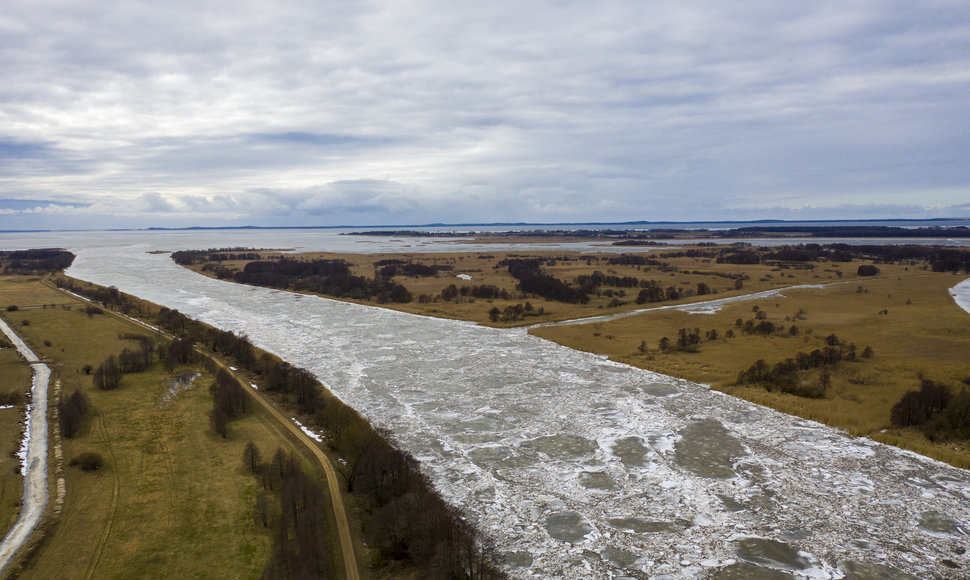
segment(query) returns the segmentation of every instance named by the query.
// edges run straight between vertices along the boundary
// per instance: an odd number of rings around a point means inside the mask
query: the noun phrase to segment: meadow
[[[55,507],[26,552],[32,556],[18,572],[24,578],[156,577],[259,578],[272,552],[272,535],[254,519],[254,507],[259,488],[257,479],[243,467],[243,450],[251,440],[267,458],[279,447],[298,457],[303,448],[286,436],[279,424],[263,412],[253,410],[231,424],[228,438],[219,437],[210,426],[212,376],[201,364],[167,370],[157,362],[144,372],[123,375],[121,387],[110,391],[94,388],[90,371],[109,355],[139,345],[132,337],[149,334],[146,329],[116,316],[86,313],[86,304],[43,284],[38,277],[8,276],[0,277],[0,304],[17,305],[16,310],[2,313],[53,371],[61,400],[78,390],[87,401],[88,411],[78,431],[70,439],[57,436],[58,426],[49,427],[64,461],[52,462],[51,497],[56,497],[56,480],[63,476],[67,493],[59,515]],[[0,353],[5,383],[0,391],[29,388],[29,368],[4,348]],[[20,485],[9,475],[13,468],[4,454],[3,517],[12,521],[16,511],[7,499]],[[3,441],[19,441],[19,416],[14,410],[0,410],[0,428],[12,436]],[[192,387],[171,395],[169,388],[175,378],[192,373],[199,373]],[[76,460],[92,453],[102,458],[102,467],[85,471]]]

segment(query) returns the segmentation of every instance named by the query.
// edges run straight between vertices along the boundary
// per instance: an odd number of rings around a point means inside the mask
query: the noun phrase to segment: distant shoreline
[[[365,229],[381,230],[394,229],[488,228],[520,228],[579,227],[612,227],[632,229],[652,229],[678,226],[682,229],[702,229],[708,227],[749,225],[753,227],[780,227],[804,225],[819,227],[823,224],[830,224],[834,226],[884,224],[924,224],[938,226],[948,222],[955,226],[961,225],[970,226],[970,217],[940,217],[936,218],[891,218],[824,220],[783,220],[779,219],[739,220],[654,221],[642,220],[618,222],[477,222],[370,225],[366,224],[271,226],[244,225],[232,226],[196,226],[174,227],[154,226],[142,228],[78,229],[0,229],[0,234],[19,233],[41,233],[94,231],[111,232],[174,231],[264,230]]]

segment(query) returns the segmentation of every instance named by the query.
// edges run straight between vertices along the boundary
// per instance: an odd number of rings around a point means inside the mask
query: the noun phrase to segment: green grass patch
[[[23,578],[40,578],[135,577],[258,578],[271,554],[270,531],[253,521],[253,509],[258,483],[242,466],[243,447],[251,439],[268,455],[280,447],[299,454],[301,448],[284,437],[272,419],[254,411],[231,424],[228,440],[214,434],[209,423],[211,376],[203,371],[194,388],[180,393],[170,404],[162,401],[171,379],[192,369],[180,368],[169,374],[158,363],[147,372],[124,375],[120,389],[100,392],[84,369],[85,365],[97,366],[107,356],[138,345],[136,341],[120,337],[129,333],[148,334],[136,325],[106,314],[87,316],[78,300],[72,308],[20,308],[10,314],[29,323],[16,328],[39,356],[49,362],[65,397],[78,388],[88,398],[90,410],[78,435],[63,441],[64,471],[68,492],[62,513],[23,571]],[[21,305],[49,290],[35,279],[27,281],[19,277],[1,277],[0,294]],[[0,350],[2,370],[23,368],[4,374],[4,383],[29,384],[29,369]],[[90,451],[104,457],[104,467],[92,472],[69,466],[70,460]],[[19,435],[19,415],[12,410],[0,410],[0,435],[13,428]],[[4,477],[0,479],[0,493],[20,495],[20,491]],[[58,293],[59,305],[73,300]]]

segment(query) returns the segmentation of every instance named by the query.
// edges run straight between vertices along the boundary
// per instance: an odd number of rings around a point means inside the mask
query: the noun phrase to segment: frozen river
[[[175,266],[167,255],[149,255],[146,250],[234,245],[238,243],[148,237],[121,244],[110,238],[66,245],[79,255],[69,274],[152,300],[222,328],[244,333],[257,345],[317,374],[338,396],[393,433],[418,459],[448,500],[461,507],[498,543],[513,576],[584,578],[635,577],[784,577],[843,578],[967,577],[970,572],[970,473],[710,391],[704,386],[621,365],[537,339],[520,330],[500,330],[212,280]],[[274,245],[250,240],[239,245]]]

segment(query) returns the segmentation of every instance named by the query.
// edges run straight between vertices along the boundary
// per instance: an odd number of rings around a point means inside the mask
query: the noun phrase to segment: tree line
[[[247,263],[242,270],[233,274],[233,280],[240,283],[301,291],[308,291],[338,298],[367,299],[382,303],[392,302],[405,303],[412,301],[412,295],[403,285],[395,283],[392,279],[380,276],[373,278],[353,275],[348,264],[342,260],[327,259],[297,260],[290,258],[283,258],[278,260],[260,260]]]
[[[212,248],[205,250],[181,250],[172,252],[171,257],[177,264],[186,266],[206,262],[216,262],[242,260],[256,260],[261,259],[257,249],[240,247],[232,247],[230,248]]]
[[[383,278],[388,278],[399,275],[410,277],[430,277],[435,276],[440,272],[453,270],[453,265],[428,265],[392,259],[375,261],[375,267],[379,268],[377,271],[377,276]]]
[[[851,262],[856,259],[865,260],[874,260],[881,263],[912,263],[922,262],[935,272],[970,272],[970,253],[967,249],[938,246],[908,245],[878,245],[820,244],[810,243],[804,244],[757,248],[742,245],[708,251],[708,256],[718,263],[740,264],[739,265],[766,263],[792,263],[821,261],[838,262]],[[872,270],[867,268],[861,275],[872,275]]]

